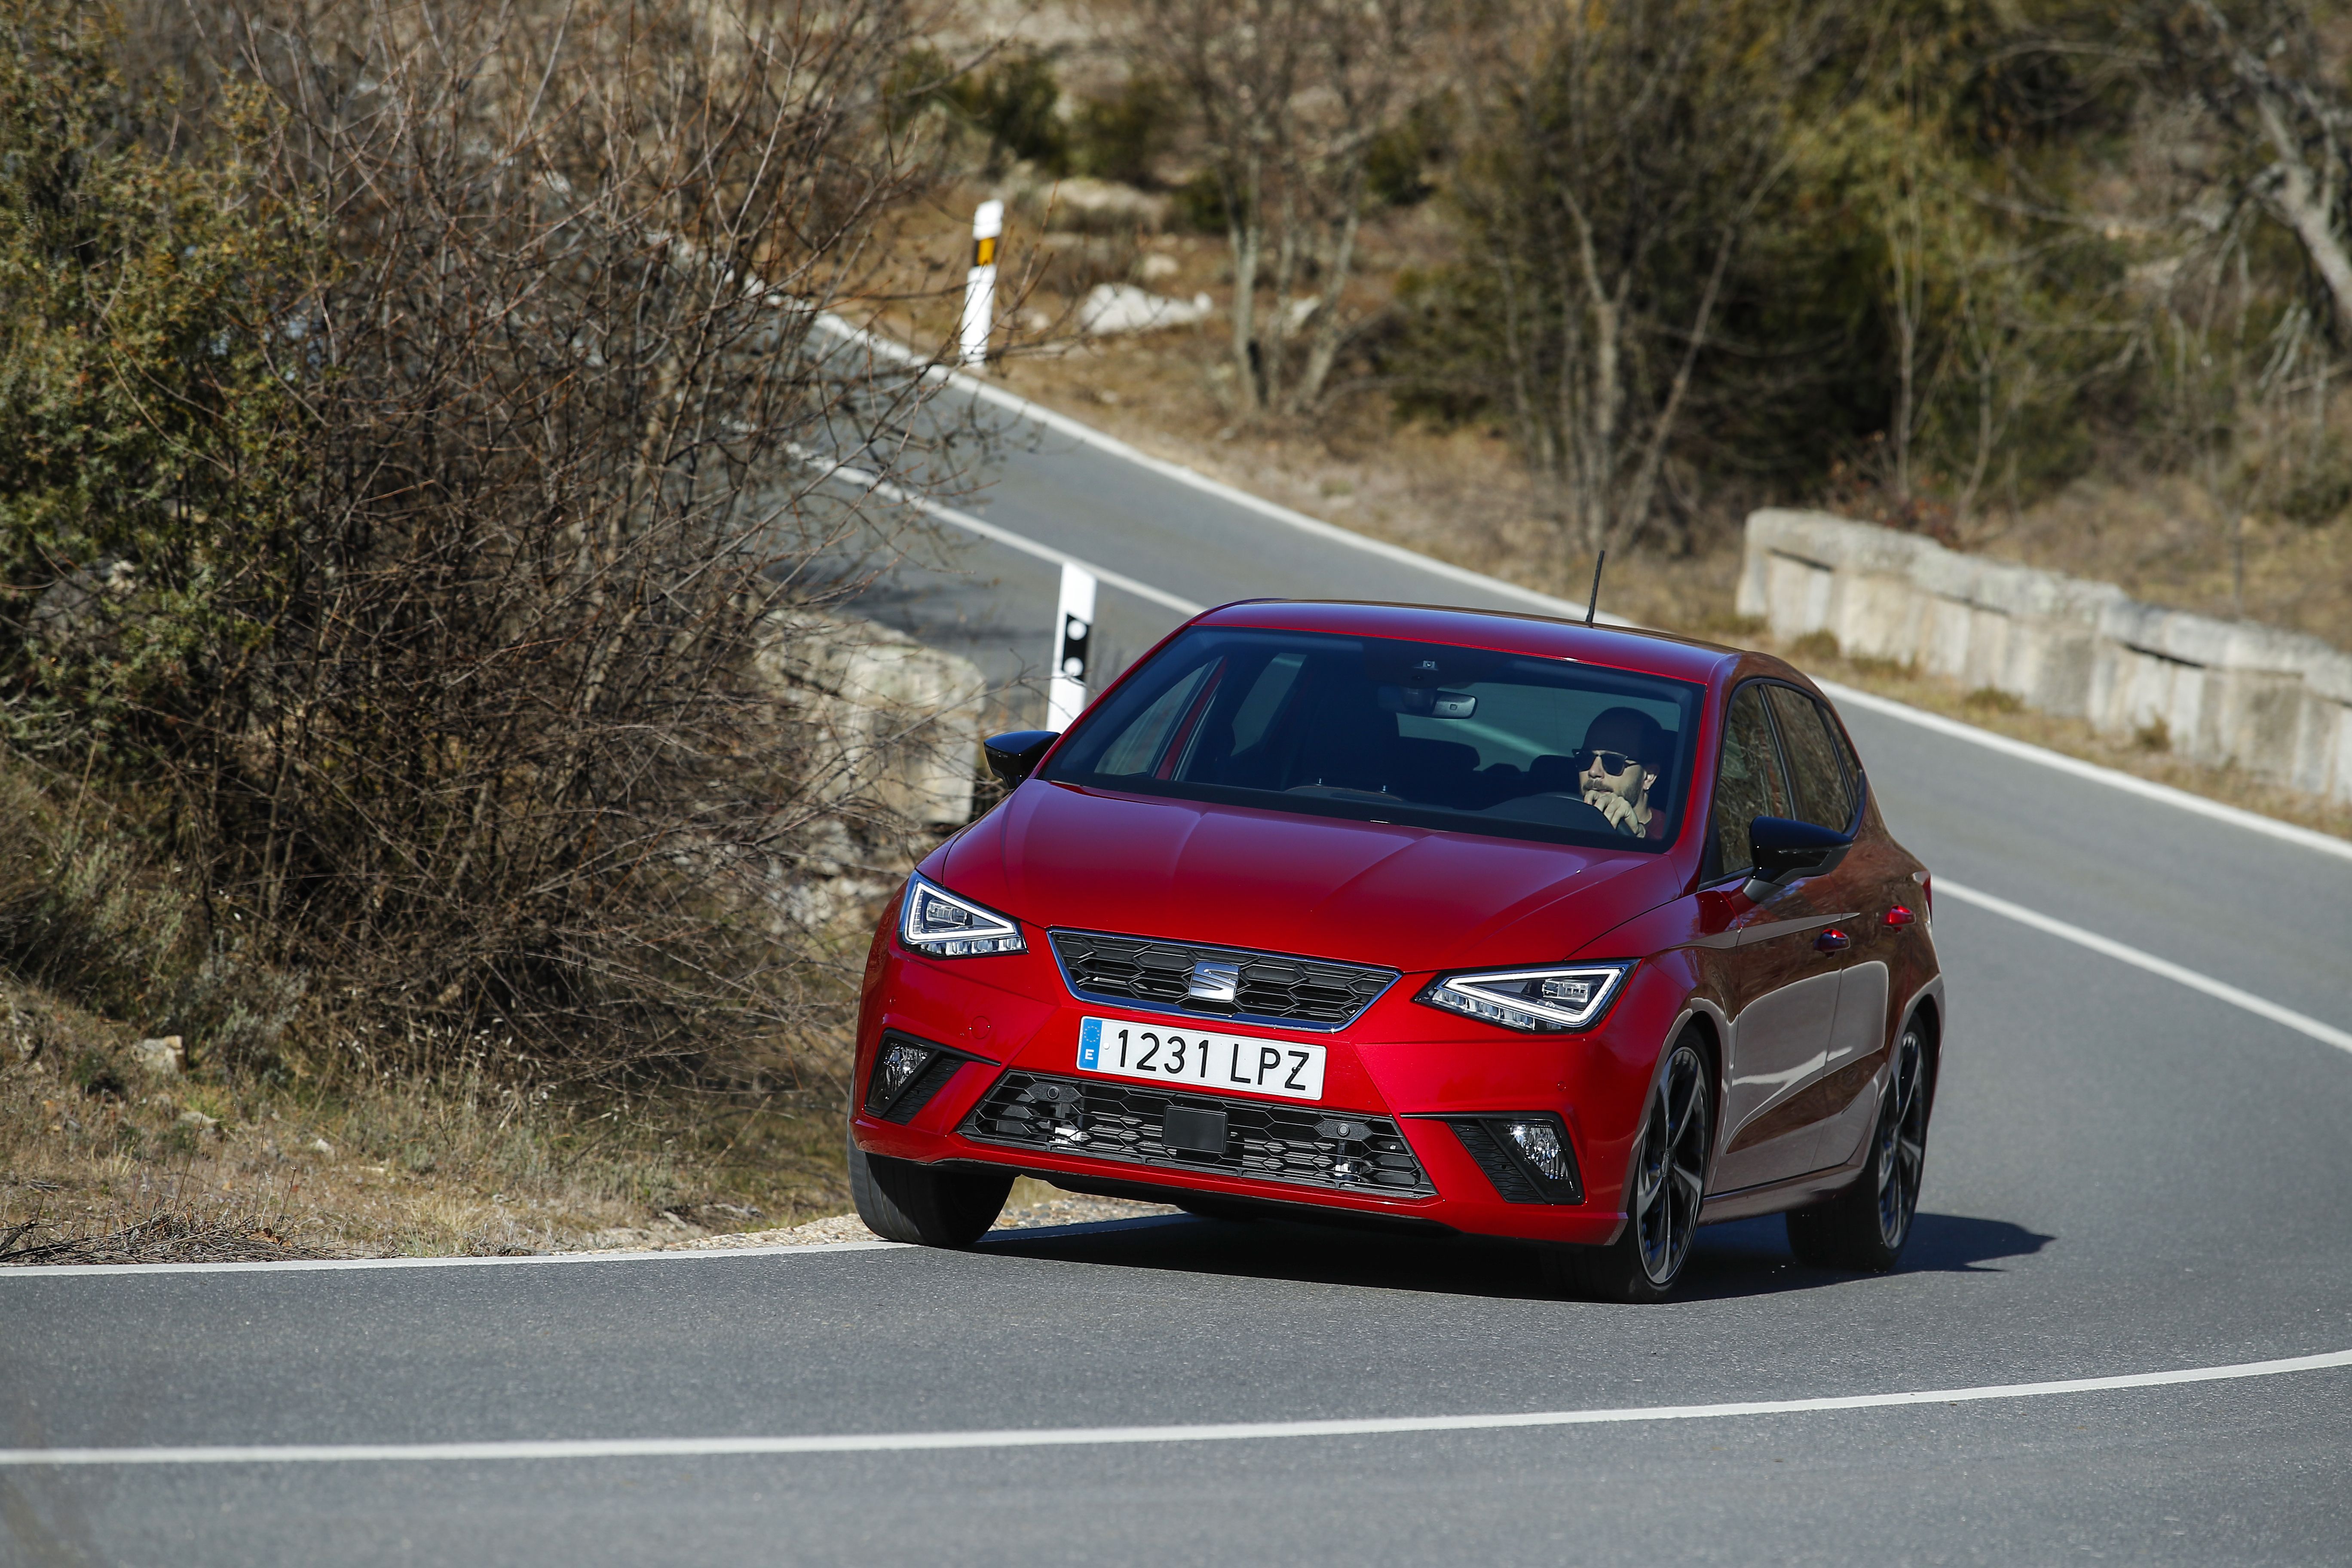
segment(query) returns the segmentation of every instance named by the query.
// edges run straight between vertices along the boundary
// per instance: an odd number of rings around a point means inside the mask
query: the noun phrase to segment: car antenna
[[[1604,548],[1600,552],[1596,563],[1585,625],[1593,626],[1597,607],[1598,593],[1607,552]]]

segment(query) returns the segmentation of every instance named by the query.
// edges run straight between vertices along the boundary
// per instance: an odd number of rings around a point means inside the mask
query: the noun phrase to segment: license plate
[[[1079,1070],[1109,1077],[1181,1085],[1210,1091],[1236,1089],[1313,1101],[1322,1097],[1327,1050],[1317,1045],[1240,1037],[1128,1021],[1087,1017],[1082,1022],[1076,1064]]]

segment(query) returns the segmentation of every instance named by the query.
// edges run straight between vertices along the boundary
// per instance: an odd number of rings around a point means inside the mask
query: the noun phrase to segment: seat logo
[[[1192,964],[1186,995],[1188,1000],[1231,1003],[1235,1000],[1239,978],[1239,965],[1234,963],[1197,962]]]

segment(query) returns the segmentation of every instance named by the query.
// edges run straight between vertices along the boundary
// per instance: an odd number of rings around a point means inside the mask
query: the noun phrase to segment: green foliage
[[[1139,72],[1113,98],[1080,100],[1072,114],[1067,132],[1068,164],[1074,174],[1139,185],[1152,183],[1151,163],[1171,130],[1175,106],[1172,95],[1156,78]]]
[[[1444,100],[1423,100],[1413,105],[1402,119],[1380,131],[1368,151],[1365,166],[1366,187],[1372,199],[1382,205],[1401,207],[1417,205],[1436,191],[1429,176],[1433,168],[1450,152],[1449,106]]]
[[[952,91],[968,116],[989,135],[992,152],[1000,149],[1054,174],[1066,173],[1068,157],[1067,132],[1057,115],[1061,91],[1049,56],[1022,50],[1009,54],[986,71],[963,79]]]
[[[312,259],[308,221],[261,186],[249,156],[273,129],[257,100],[233,94],[213,145],[179,142],[170,81],[133,90],[111,63],[118,37],[105,13],[65,0],[0,1],[0,614],[16,644],[0,651],[7,683],[5,719],[21,745],[57,742],[62,710],[135,763],[146,731],[218,699],[269,631],[297,556],[295,501],[305,460],[305,413],[279,363],[298,343]]]
[[[2280,514],[2291,521],[2315,527],[2332,522],[2352,509],[2352,460],[2332,448],[2325,458],[2294,480],[2277,505]]]
[[[93,1098],[121,1100],[127,1095],[127,1088],[123,1076],[110,1057],[95,1049],[84,1049],[76,1054],[68,1069],[68,1079],[80,1092]]]
[[[1231,216],[1227,203],[1225,184],[1213,169],[1202,169],[1188,178],[1174,190],[1174,216],[1182,226],[1197,233],[1223,235],[1229,230]]]
[[[1053,53],[1026,49],[1007,51],[974,69],[961,68],[938,48],[926,45],[908,50],[894,65],[884,89],[899,120],[928,108],[945,116],[963,133],[984,139],[986,163],[995,168],[1007,157],[1029,162],[1049,175],[1080,174],[1139,183],[1148,176],[1148,163],[1165,128],[1170,105],[1164,90],[1148,77],[1138,77],[1117,99],[1082,101],[1066,119]]]

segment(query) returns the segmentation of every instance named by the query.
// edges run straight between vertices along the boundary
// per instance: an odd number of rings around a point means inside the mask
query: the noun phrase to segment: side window
[[[1784,746],[1794,791],[1797,818],[1843,833],[1851,822],[1854,804],[1853,792],[1828,718],[1810,696],[1793,688],[1775,685],[1765,688]]]
[[[1713,808],[1717,868],[1725,876],[1751,868],[1748,829],[1758,816],[1790,816],[1790,793],[1782,775],[1764,704],[1762,685],[1748,684],[1735,694],[1727,717]]]

